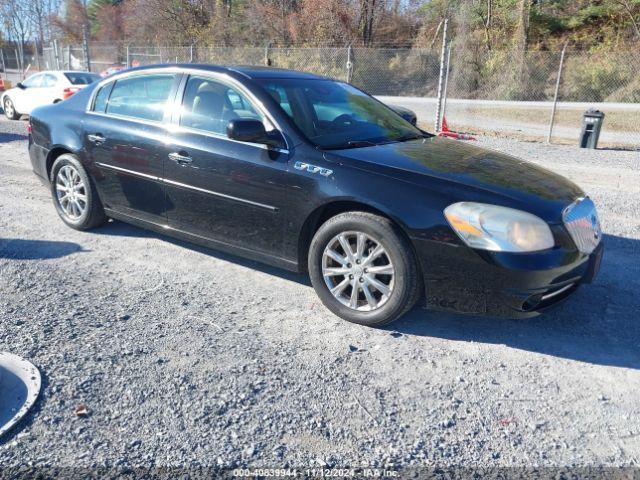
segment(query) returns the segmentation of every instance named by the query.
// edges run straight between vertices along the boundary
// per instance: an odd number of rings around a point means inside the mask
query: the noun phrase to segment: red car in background
[[[124,70],[127,68],[126,65],[122,64],[114,64],[113,66],[109,67],[100,73],[100,76],[104,78]]]

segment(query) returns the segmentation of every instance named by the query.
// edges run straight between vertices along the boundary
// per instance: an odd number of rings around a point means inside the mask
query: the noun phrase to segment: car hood
[[[518,158],[471,144],[439,137],[393,143],[371,147],[327,151],[326,160],[336,161],[383,174],[436,189],[446,186],[447,193],[456,197],[455,201],[480,201],[518,208],[531,212],[550,222],[560,222],[565,207],[584,194],[580,188],[565,178],[548,170]]]

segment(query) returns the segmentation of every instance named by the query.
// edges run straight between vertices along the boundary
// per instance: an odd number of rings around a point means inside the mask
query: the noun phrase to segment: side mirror
[[[263,123],[257,120],[247,119],[234,119],[229,122],[227,126],[227,135],[230,139],[247,142],[270,145],[270,146],[274,146],[274,142],[272,138],[270,138],[264,127]]]
[[[23,90],[27,88],[23,83],[19,82],[16,85],[18,88],[23,89]]]
[[[241,142],[262,143],[269,143],[269,138],[263,124],[259,120],[241,119],[230,120],[227,126],[227,137],[233,140],[237,140]]]

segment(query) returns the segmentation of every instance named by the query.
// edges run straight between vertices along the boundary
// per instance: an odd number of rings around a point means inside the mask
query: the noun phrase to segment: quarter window
[[[107,113],[154,121],[161,121],[164,115],[168,98],[175,78],[174,74],[156,74],[126,78],[116,81],[108,101],[106,111]]]
[[[93,108],[92,111],[104,113],[113,83],[108,83],[100,88],[98,92],[95,97]]]
[[[180,125],[219,134],[226,134],[226,128],[230,120],[241,118],[265,121],[252,105],[248,99],[241,91],[212,79],[203,77],[192,76],[188,80],[183,98]]]

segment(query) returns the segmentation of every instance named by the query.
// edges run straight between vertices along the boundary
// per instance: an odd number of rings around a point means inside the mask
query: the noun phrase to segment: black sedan
[[[579,187],[558,175],[508,155],[433,136],[421,130],[372,97],[350,85],[311,74],[269,68],[186,65],[162,65],[130,70],[110,77],[79,92],[65,102],[36,109],[30,119],[29,151],[34,171],[50,186],[54,204],[63,222],[82,231],[102,225],[109,217],[295,271],[308,271],[317,294],[329,309],[348,321],[379,326],[401,316],[421,299],[427,307],[461,312],[514,317],[530,317],[559,302],[595,276],[602,253],[601,234],[595,206]]]

